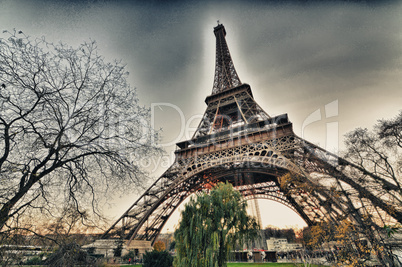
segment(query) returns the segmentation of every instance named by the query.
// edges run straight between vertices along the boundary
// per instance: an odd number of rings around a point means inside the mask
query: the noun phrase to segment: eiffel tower
[[[189,195],[208,188],[219,182],[229,181],[247,199],[260,198],[276,201],[292,209],[309,225],[325,221],[337,222],[344,217],[364,229],[367,224],[367,214],[373,224],[379,226],[385,222],[402,221],[402,209],[376,193],[375,189],[365,188],[365,182],[380,178],[341,158],[295,135],[287,114],[271,117],[254,100],[250,85],[242,83],[235,69],[225,37],[227,32],[221,23],[213,29],[216,39],[216,60],[214,81],[211,95],[207,96],[205,100],[207,107],[204,115],[192,138],[186,141],[177,143],[176,158],[172,166],[165,171],[103,235],[102,239],[115,238],[126,240],[144,240],[154,242],[172,213]],[[392,191],[396,185],[385,183]]]

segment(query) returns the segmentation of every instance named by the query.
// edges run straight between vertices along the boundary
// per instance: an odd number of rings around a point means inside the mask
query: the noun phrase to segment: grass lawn
[[[292,263],[228,263],[228,267],[248,267],[257,266],[276,267],[295,267],[295,265]],[[142,265],[119,265],[122,266],[127,266],[138,267],[142,267]],[[321,265],[312,265],[312,267],[318,267]],[[304,265],[300,264],[296,266],[303,266]]]
[[[278,267],[287,267],[304,266],[303,264],[296,265],[292,263],[228,263],[228,267],[246,267],[255,266]],[[312,267],[319,267],[319,265],[312,265]]]

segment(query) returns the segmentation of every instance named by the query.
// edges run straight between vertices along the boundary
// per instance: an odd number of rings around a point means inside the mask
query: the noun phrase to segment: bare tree
[[[346,142],[347,149],[345,157],[352,162],[367,172],[375,174],[376,179],[369,177],[364,177],[358,181],[366,187],[374,188],[378,196],[386,200],[394,206],[398,207],[402,206],[402,110],[394,119],[384,120],[380,120],[374,127],[372,132],[367,129],[358,128],[346,135]]]
[[[367,129],[358,128],[346,135],[346,147],[345,158],[357,167],[358,171],[350,169],[348,174],[367,191],[372,192],[378,200],[372,202],[365,191],[355,191],[340,182],[333,183],[330,188],[325,188],[319,185],[311,184],[306,187],[297,176],[287,177],[281,183],[288,181],[298,184],[297,189],[301,189],[313,195],[317,192],[323,193],[348,207],[347,212],[332,218],[328,217],[325,222],[310,227],[310,243],[320,246],[324,242],[331,242],[336,241],[339,247],[335,256],[337,262],[354,262],[352,266],[367,266],[368,262],[376,260],[385,266],[401,266],[399,260],[395,255],[395,250],[401,243],[387,238],[387,232],[379,226],[383,226],[390,231],[400,227],[400,217],[393,218],[388,215],[394,215],[401,210],[402,202],[402,112],[394,119],[380,120],[371,132]],[[385,205],[379,205],[382,201]]]
[[[85,43],[75,48],[62,44],[51,44],[43,38],[34,40],[21,32],[5,32],[6,38],[0,39],[0,229],[13,224],[13,219],[28,209],[51,210],[61,203],[71,203],[80,212],[83,204],[90,204],[96,212],[97,195],[113,185],[131,183],[142,184],[145,175],[135,162],[137,156],[150,154],[157,151],[153,142],[155,135],[147,122],[150,110],[140,106],[135,90],[129,86],[126,79],[128,74],[121,62],[108,63],[98,54],[95,42]]]

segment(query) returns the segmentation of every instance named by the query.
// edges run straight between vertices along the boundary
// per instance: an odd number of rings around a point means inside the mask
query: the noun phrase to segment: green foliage
[[[133,259],[136,257],[135,251],[133,250],[128,250],[130,251],[126,254],[122,256],[122,259],[125,261],[129,260],[130,258]]]
[[[64,244],[52,254],[49,257],[45,262],[45,264],[55,267],[67,267],[80,266],[78,265],[85,266],[96,266],[95,258],[89,256],[87,252],[81,249],[79,245],[73,242],[73,243]]]
[[[96,249],[96,247],[90,247],[86,249],[87,253],[90,254],[94,254]]]
[[[172,241],[169,246],[169,250],[174,250],[176,245],[176,241]]]
[[[290,244],[296,242],[296,235],[294,229],[288,228],[290,229],[282,229],[276,228],[268,227],[263,230],[265,238],[268,239],[271,237],[280,238],[286,238]]]
[[[25,265],[42,265],[43,263],[42,259],[40,257],[36,256],[35,257],[28,259],[25,263]]]
[[[156,267],[154,266],[161,267],[171,267],[173,263],[173,257],[166,251],[158,251],[154,250],[150,252],[146,252],[143,257],[143,267]]]
[[[305,266],[303,264],[291,263],[250,263],[246,262],[248,263],[228,263],[228,267],[249,267],[256,266],[263,267],[261,266],[272,267],[301,267]],[[324,267],[324,265],[318,265],[312,264],[311,267]]]
[[[388,237],[392,237],[393,236],[400,230],[400,226],[398,225],[384,225],[384,229],[386,232]]]
[[[121,241],[117,241],[117,247],[113,249],[114,257],[121,257],[122,252],[123,248],[123,242]]]
[[[230,250],[234,249],[236,244],[240,244],[255,237],[259,228],[257,223],[254,218],[248,216],[246,210],[247,204],[242,198],[241,194],[233,189],[232,185],[220,183],[208,194],[204,192],[196,198],[191,198],[181,215],[182,217],[179,227],[175,233],[175,237],[177,254],[175,260],[175,266],[226,266]]]

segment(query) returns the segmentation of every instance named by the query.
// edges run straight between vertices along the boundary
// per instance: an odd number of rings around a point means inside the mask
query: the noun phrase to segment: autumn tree
[[[175,261],[176,266],[225,266],[228,259],[229,252],[234,249],[237,244],[241,245],[245,242],[255,237],[259,228],[255,219],[247,215],[246,209],[247,205],[239,192],[234,190],[232,185],[220,183],[208,193],[204,192],[200,193],[196,198],[192,197],[181,214],[181,220],[178,228],[175,233],[176,248],[177,254]]]
[[[385,119],[379,120],[372,130],[358,128],[347,134],[345,142],[347,149],[344,157],[366,172],[374,174],[373,176],[362,177],[358,176],[354,178],[367,188],[372,188],[376,193],[378,197],[388,202],[391,208],[382,210],[375,206],[375,208],[378,213],[385,212],[392,215],[397,214],[402,206],[402,110],[398,115],[391,119]],[[385,220],[386,216],[382,216],[375,218],[370,218],[372,215],[367,216],[368,226],[373,227],[373,221],[384,226],[384,231],[379,231],[381,236],[385,242],[381,242],[385,249],[393,254],[394,245],[389,244],[395,242],[386,238],[391,236],[400,231],[402,220],[396,216],[396,220]],[[360,196],[361,209],[365,208],[364,194]],[[393,255],[393,260],[401,264],[397,256]]]
[[[303,229],[303,245],[310,250],[321,250],[327,253],[327,260],[332,261],[334,266],[370,266],[375,263],[378,264],[378,259],[375,258],[379,253],[383,252],[384,248],[380,243],[370,243],[368,239],[363,236],[358,234],[361,230],[348,219],[343,219],[337,222],[321,222]]]
[[[164,242],[159,240],[160,241],[156,241],[153,247],[153,249],[159,252],[164,251],[166,250],[166,246]]]
[[[298,179],[297,175],[283,177],[281,181],[286,184],[292,183],[297,184],[296,188],[310,195],[320,192],[340,202],[341,201],[349,207],[343,215],[335,218],[327,217],[323,222],[312,226],[304,235],[307,239],[306,245],[312,248],[317,248],[321,245],[335,242],[337,248],[335,258],[340,265],[345,264],[352,266],[365,266],[375,258],[383,265],[397,266],[401,264],[394,254],[395,242],[387,237],[397,232],[401,222],[400,211],[402,204],[402,153],[402,111],[395,118],[391,119],[378,121],[373,130],[358,128],[346,135],[346,151],[344,157],[349,161],[341,160],[341,167],[353,164],[354,169],[346,169],[347,174],[365,190],[345,190],[341,183],[334,183],[326,189],[323,185],[310,183],[306,188],[305,183],[299,183],[304,179]],[[375,198],[370,197],[368,192],[375,193]],[[326,207],[326,202],[319,203]],[[384,226],[385,230],[380,227]]]
[[[52,44],[43,39],[33,39],[20,32],[5,32],[0,40],[0,230],[15,225],[17,217],[27,211],[52,212],[62,204],[69,203],[82,215],[86,215],[83,207],[90,205],[93,211],[97,212],[98,195],[103,196],[106,191],[128,183],[142,184],[145,175],[135,163],[138,156],[154,152],[155,148],[151,139],[155,135],[148,125],[149,110],[139,105],[135,89],[129,86],[125,66],[118,61],[110,63],[100,56],[95,42],[85,43],[74,48],[62,43]]]
[[[338,248],[336,256],[332,259],[338,264],[354,263],[349,266],[364,266],[375,258],[385,265],[393,262],[392,250],[386,246],[387,244],[381,236],[381,228],[376,224],[382,222],[374,219],[372,214],[365,213],[363,209],[358,209],[353,207],[367,208],[364,205],[370,206],[364,201],[364,195],[352,195],[351,191],[346,193],[342,186],[336,183],[320,184],[306,179],[301,175],[294,173],[288,173],[280,178],[280,186],[287,195],[301,193],[301,199],[307,203],[311,209],[315,211],[321,208],[326,208],[325,212],[321,212],[322,218],[314,222],[303,234],[304,244],[307,249],[323,249],[327,251],[332,251],[333,247],[322,247],[323,243],[327,245],[335,242]],[[340,212],[333,209],[341,202],[345,209]],[[319,194],[326,196],[325,201],[319,198]],[[318,201],[310,201],[315,198]],[[330,202],[334,203],[329,205]]]

